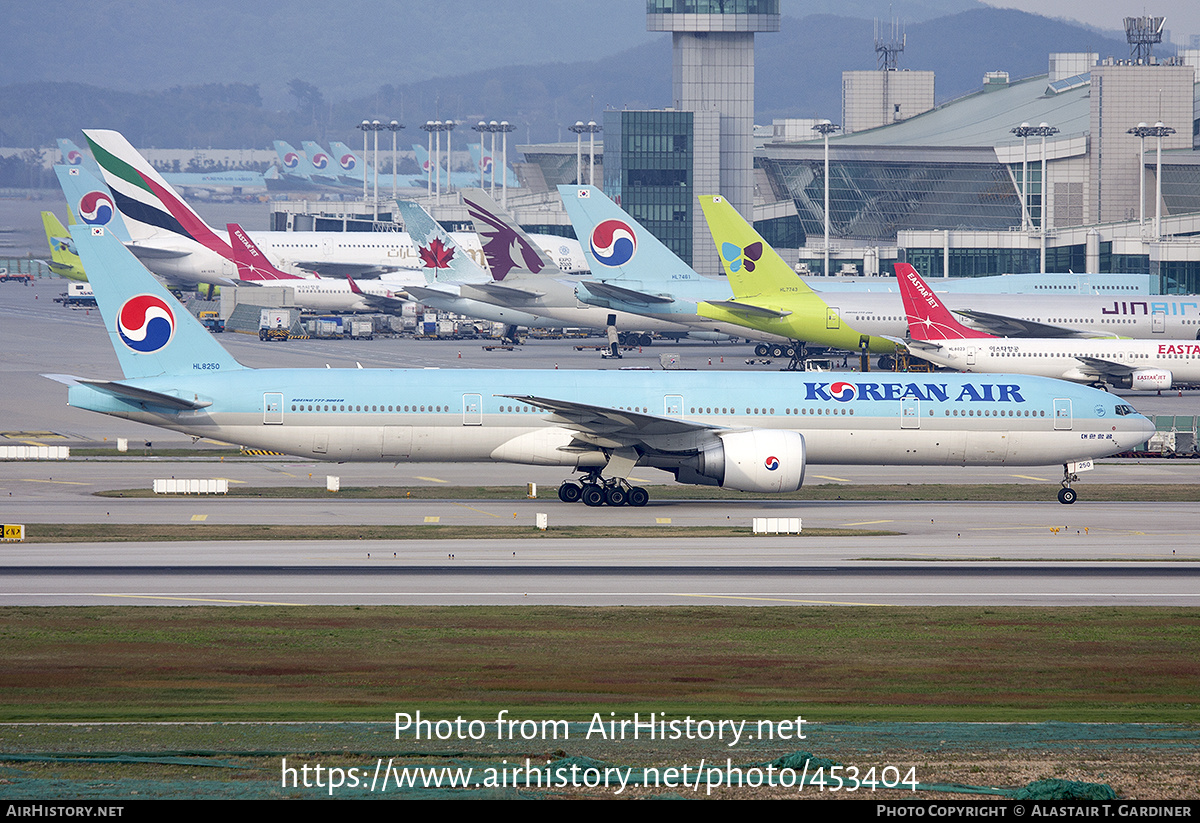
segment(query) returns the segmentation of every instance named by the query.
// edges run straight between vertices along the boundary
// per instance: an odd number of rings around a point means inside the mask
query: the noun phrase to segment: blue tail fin
[[[646,283],[661,281],[665,283],[704,279],[653,235],[599,190],[591,186],[559,185],[559,192],[590,267],[592,277],[602,280],[625,278],[636,279]]]
[[[92,226],[102,226],[109,229],[123,242],[129,242],[130,236],[108,187],[82,167],[56,165],[54,168],[71,213],[77,220]]]
[[[203,325],[163,287],[108,229],[84,225],[71,226],[72,238],[91,282],[99,308],[125,378],[138,378],[165,375],[188,375],[200,372],[225,371],[245,368],[220,346]]]
[[[459,247],[441,225],[436,222],[422,207],[409,201],[398,200],[397,205],[406,230],[416,247],[422,262],[422,271],[428,282],[459,283],[490,283],[492,278]]]

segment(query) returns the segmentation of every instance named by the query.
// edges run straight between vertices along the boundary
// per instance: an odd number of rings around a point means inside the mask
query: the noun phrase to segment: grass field
[[[600,707],[726,717],[789,717],[801,712],[820,720],[1200,722],[1200,613],[1187,609],[1115,608],[807,608],[203,607],[0,608],[0,644],[5,662],[0,677],[0,716],[9,721],[124,720],[377,720],[401,705],[436,713],[492,715],[500,707],[531,717],[586,719]]]

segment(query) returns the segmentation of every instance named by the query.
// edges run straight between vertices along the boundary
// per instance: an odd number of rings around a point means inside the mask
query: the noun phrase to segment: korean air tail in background
[[[77,225],[70,228],[73,241],[90,279],[100,311],[125,378],[141,378],[165,375],[189,376],[193,374],[244,368],[216,342],[213,336],[145,269],[111,232],[105,228]]]
[[[81,168],[95,177],[99,177],[101,172],[97,162],[90,155],[83,152],[77,144],[70,139],[60,138],[57,141],[60,150],[62,163],[68,167]]]
[[[601,280],[625,278],[638,279],[648,284],[656,280],[673,282],[704,279],[653,235],[595,187],[560,185],[558,189],[568,216],[579,239],[592,276]]]
[[[116,207],[115,199],[106,185],[82,167],[55,165],[55,172],[72,216],[79,222],[92,226],[99,226],[107,228],[123,242],[130,242],[130,235]]]

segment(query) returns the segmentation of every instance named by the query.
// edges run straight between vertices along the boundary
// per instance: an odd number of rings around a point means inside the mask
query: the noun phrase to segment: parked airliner
[[[1194,340],[1138,340],[1111,338],[1001,338],[971,329],[958,322],[911,265],[898,263],[895,268],[907,317],[908,337],[903,342],[912,353],[937,365],[972,373],[1015,372],[1053,377],[1089,384],[1109,384],[1119,388],[1142,390],[1168,390],[1174,383],[1200,383],[1200,344]]]
[[[104,130],[85,130],[85,134],[131,237],[130,249],[157,274],[170,278],[222,284],[237,278],[231,248],[223,233],[206,224],[118,132]],[[251,238],[279,269],[296,273],[305,270],[332,276],[372,277],[392,270],[421,268],[420,258],[407,232],[267,232],[249,232]],[[536,240],[562,266],[571,270],[587,269],[577,241],[541,234]],[[475,233],[460,233],[455,239],[468,253],[479,255],[480,247]]]
[[[113,379],[53,375],[69,386],[69,405],[190,434],[312,458],[332,460],[502,462],[556,465],[585,471],[584,482],[563,482],[559,497],[595,505],[646,504],[649,493],[626,480],[635,466],[662,469],[682,482],[761,492],[785,492],[801,487],[807,463],[934,465],[1064,465],[1062,502],[1072,502],[1075,463],[1122,451],[1152,436],[1154,425],[1119,398],[1085,386],[1030,376],[823,374],[819,381],[788,373],[582,371],[346,369],[250,369],[237,362],[105,228],[76,226],[71,233],[91,281],[124,377]]]

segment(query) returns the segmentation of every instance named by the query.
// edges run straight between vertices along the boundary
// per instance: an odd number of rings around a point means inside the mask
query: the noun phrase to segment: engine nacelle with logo
[[[719,434],[720,443],[701,452],[686,465],[675,470],[677,482],[719,486],[743,491],[762,492],[784,492],[798,490],[802,485],[805,469],[805,444],[803,436],[799,432],[782,430],[753,429]]]
[[[1130,388],[1136,390],[1159,390],[1172,388],[1172,374],[1169,370],[1157,369],[1141,369],[1133,371],[1130,375],[1112,380],[1114,387],[1123,388]]]

